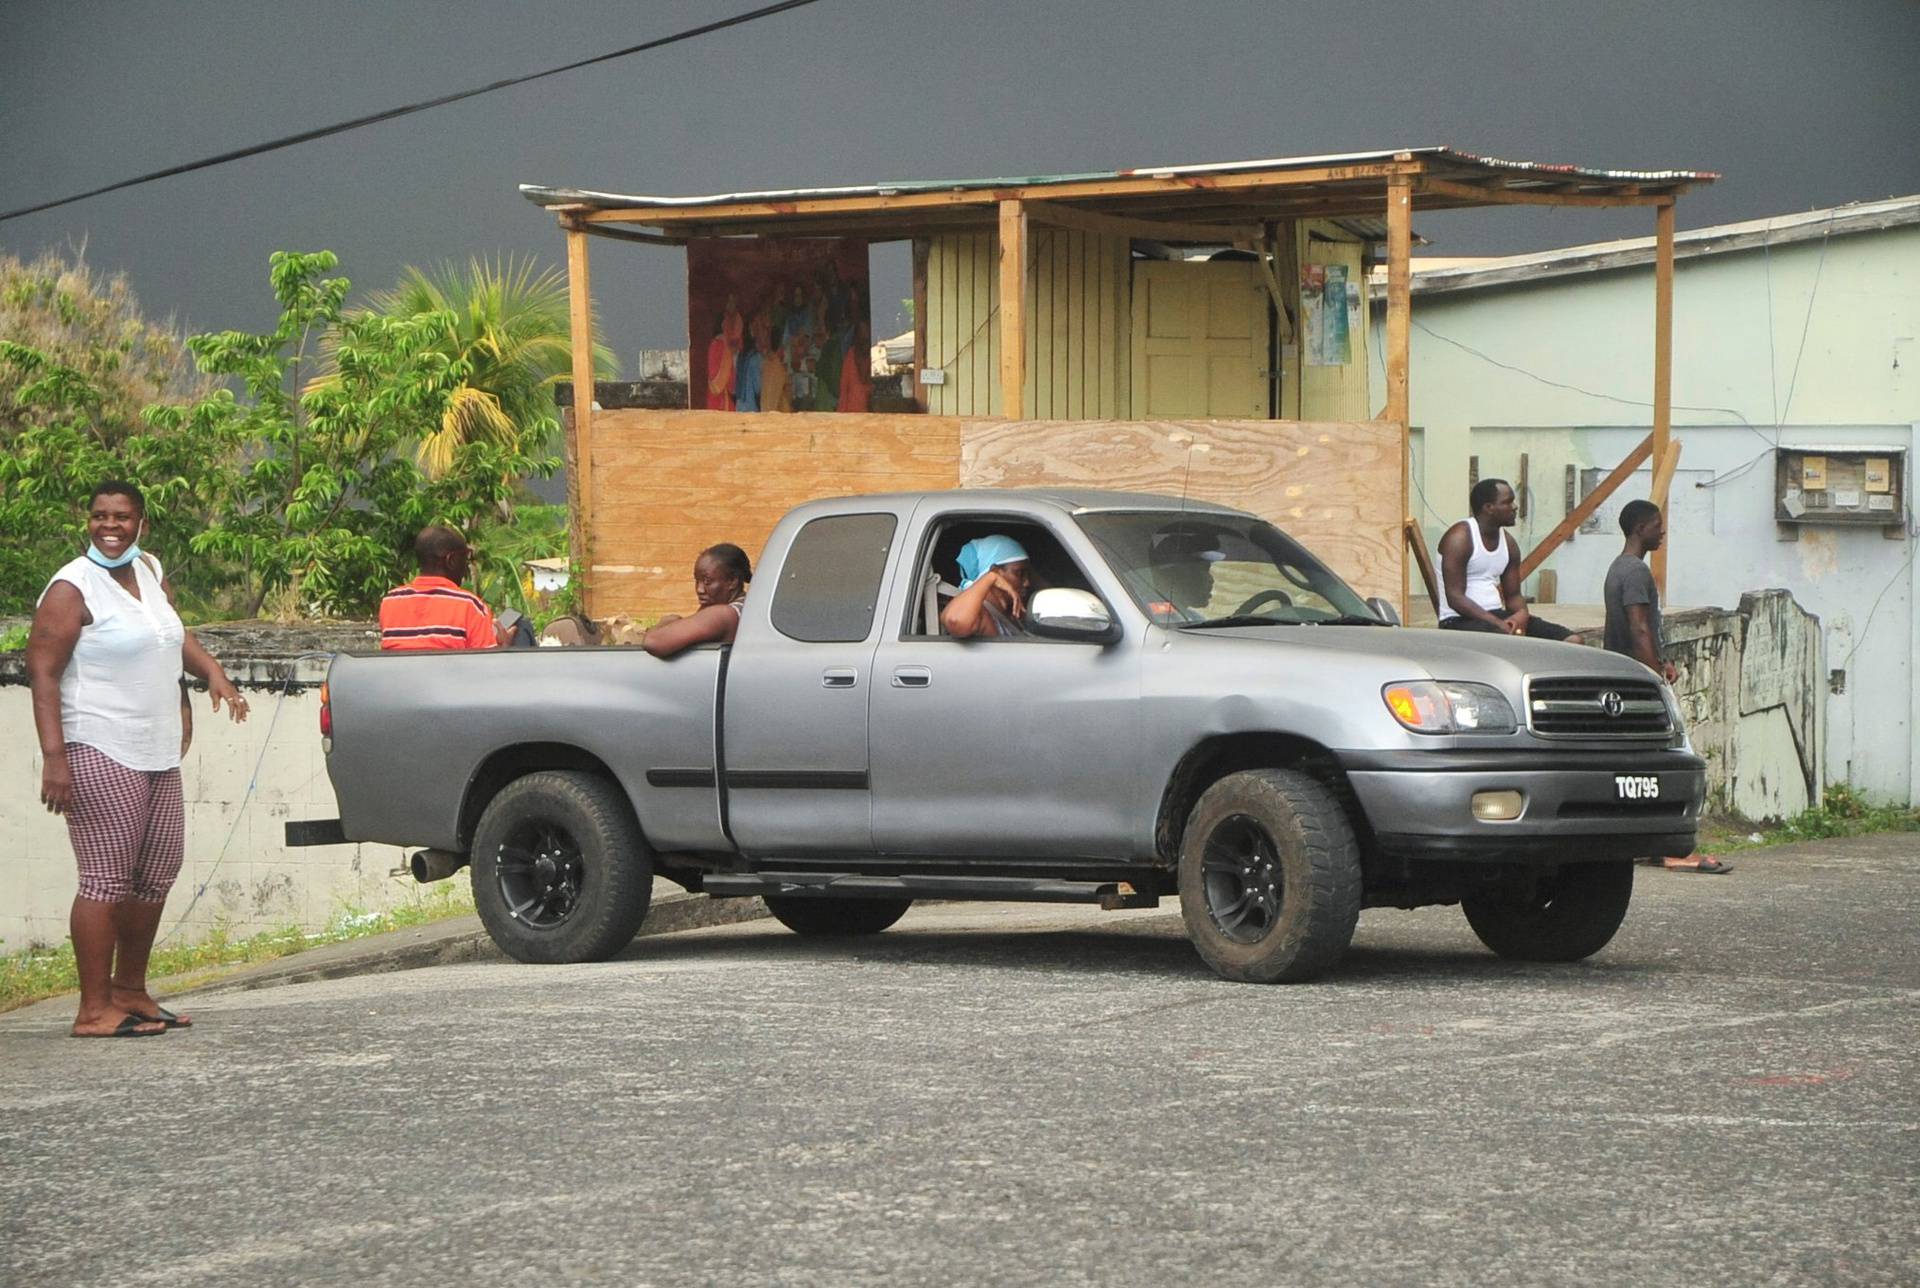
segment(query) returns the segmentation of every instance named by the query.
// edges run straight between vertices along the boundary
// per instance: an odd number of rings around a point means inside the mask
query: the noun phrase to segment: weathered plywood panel
[[[723,540],[741,545],[755,562],[779,517],[802,502],[834,495],[942,489],[956,486],[960,420],[941,416],[811,413],[754,415],[722,412],[617,410],[594,416],[592,531],[589,550],[595,615],[631,614],[644,619],[692,608],[691,568],[698,551]]]
[[[1364,595],[1378,595],[1397,602],[1401,588],[1398,427],[1377,422],[1219,421],[969,421],[959,427],[960,486],[1030,486],[1048,483],[1162,492],[1233,505],[1267,517],[1309,547]]]

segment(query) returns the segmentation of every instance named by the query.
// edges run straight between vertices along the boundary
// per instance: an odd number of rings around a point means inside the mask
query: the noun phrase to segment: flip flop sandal
[[[166,1029],[141,1029],[140,1025],[159,1022],[145,1017],[129,1014],[119,1024],[112,1033],[70,1033],[70,1037],[83,1038],[122,1038],[129,1037],[142,1038],[162,1035]]]
[[[1715,874],[1724,874],[1733,871],[1732,866],[1719,860],[1703,856],[1699,862],[1695,864],[1667,868],[1668,871],[1684,873]]]
[[[191,1018],[184,1018],[162,1006],[158,1006],[154,1015],[132,1014],[141,1021],[151,1023],[163,1023],[168,1029],[191,1027],[193,1022]]]

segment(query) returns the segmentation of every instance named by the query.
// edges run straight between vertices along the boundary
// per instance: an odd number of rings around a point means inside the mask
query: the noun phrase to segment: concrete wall
[[[1920,760],[1913,747],[1920,721],[1920,633],[1914,621],[1920,590],[1915,531],[1802,525],[1796,539],[1773,519],[1774,447],[1858,445],[1904,450],[1911,516],[1920,388],[1920,226],[1681,260],[1675,284],[1674,431],[1684,450],[1670,496],[1669,604],[1732,606],[1746,590],[1783,587],[1823,624],[1827,700],[1824,775],[1887,801],[1920,800]],[[1480,290],[1415,294],[1410,385],[1415,432],[1413,505],[1431,540],[1465,513],[1469,457],[1478,457],[1479,475],[1517,479],[1526,454],[1531,495],[1517,538],[1529,549],[1566,514],[1566,469],[1610,469],[1651,427],[1652,270],[1628,269]],[[1599,531],[1577,537],[1550,560],[1561,601],[1596,603],[1606,563],[1618,552],[1617,507],[1649,491],[1644,469],[1601,511]],[[1384,400],[1383,376],[1375,369],[1375,404]]]
[[[198,940],[220,922],[240,936],[293,924],[315,931],[346,907],[382,910],[419,898],[421,889],[411,878],[390,875],[405,859],[400,848],[370,844],[287,849],[282,842],[286,820],[336,817],[336,802],[324,768],[318,729],[318,687],[325,661],[298,663],[293,691],[273,680],[291,665],[282,659],[247,662],[222,659],[250,698],[254,714],[243,726],[211,716],[205,693],[195,693],[195,739],[182,769],[187,831],[186,861],[167,906],[162,931],[178,943]],[[0,660],[0,726],[14,735],[0,740],[0,953],[64,940],[77,877],[64,820],[47,813],[38,799],[41,766],[29,695],[17,654]],[[203,642],[220,652],[212,633],[202,631]]]

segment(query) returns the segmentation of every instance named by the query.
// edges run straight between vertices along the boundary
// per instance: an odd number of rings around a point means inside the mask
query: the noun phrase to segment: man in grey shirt
[[[1671,685],[1677,678],[1677,668],[1663,657],[1662,617],[1658,588],[1644,557],[1661,546],[1665,537],[1664,520],[1659,508],[1645,500],[1633,500],[1621,509],[1620,522],[1626,540],[1621,554],[1610,565],[1604,581],[1605,625],[1604,647],[1642,662]],[[1731,871],[1731,865],[1697,852],[1684,857],[1647,860],[1674,871],[1720,874]]]
[[[1662,546],[1665,534],[1663,517],[1658,507],[1647,501],[1634,499],[1621,509],[1620,524],[1626,538],[1622,553],[1611,563],[1604,579],[1605,648],[1640,661],[1671,684],[1678,676],[1674,666],[1663,659],[1662,623],[1658,589],[1644,556]]]

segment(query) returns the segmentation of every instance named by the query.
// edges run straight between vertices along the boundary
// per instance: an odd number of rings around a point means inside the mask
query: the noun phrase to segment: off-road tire
[[[827,938],[854,937],[880,933],[896,923],[907,911],[913,902],[912,898],[848,898],[768,895],[764,900],[771,914],[786,927],[804,937]]]
[[[476,829],[471,857],[472,886],[478,915],[496,944],[511,957],[525,963],[552,964],[605,960],[623,949],[635,936],[651,903],[653,860],[624,794],[611,782],[591,773],[543,770],[512,781],[489,802]],[[557,865],[572,894],[565,904],[550,900],[516,914],[510,891],[539,886],[528,865],[532,838],[543,835],[558,839],[551,852],[566,848],[567,856]]]
[[[1305,982],[1337,965],[1351,941],[1361,904],[1362,878],[1358,847],[1349,818],[1333,794],[1322,783],[1296,770],[1264,769],[1238,772],[1219,779],[1201,795],[1185,824],[1178,866],[1178,885],[1184,922],[1197,952],[1216,973],[1229,980],[1257,983]],[[1244,898],[1233,899],[1234,883],[1239,883]]]
[[[1505,959],[1536,962],[1571,962],[1589,957],[1609,943],[1624,920],[1632,895],[1634,871],[1630,862],[1591,862],[1562,865],[1556,874],[1541,879],[1532,897],[1496,892],[1472,895],[1462,899],[1462,908],[1472,929],[1487,947]]]

